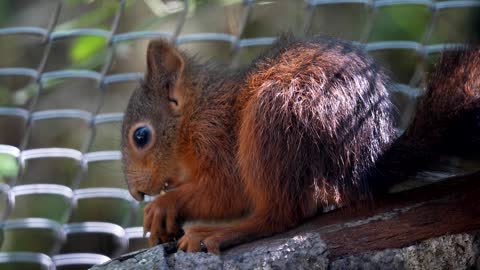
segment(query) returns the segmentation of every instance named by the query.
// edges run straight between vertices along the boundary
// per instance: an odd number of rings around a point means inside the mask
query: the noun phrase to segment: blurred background
[[[401,131],[411,117],[417,97],[422,94],[425,81],[441,50],[460,44],[478,42],[480,38],[480,1],[367,1],[278,0],[274,1],[234,0],[55,0],[30,1],[26,0],[0,1],[0,219],[0,269],[83,269],[124,253],[146,247],[146,241],[142,237],[142,203],[135,202],[128,193],[121,167],[119,150],[121,119],[129,97],[145,70],[145,50],[150,38],[166,38],[202,61],[212,60],[218,64],[233,69],[246,66],[283,31],[290,31],[299,36],[330,35],[359,43],[382,65],[397,83],[391,94],[399,111],[397,127]],[[453,160],[460,172],[478,168],[478,161]]]

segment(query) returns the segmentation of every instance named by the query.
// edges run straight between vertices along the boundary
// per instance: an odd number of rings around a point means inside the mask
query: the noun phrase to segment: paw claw
[[[204,241],[200,241],[200,248],[202,252],[207,252],[208,250],[207,246],[205,245]]]
[[[181,238],[177,241],[177,249],[180,250],[185,251],[186,249],[186,244],[183,237]]]
[[[185,230],[185,233],[177,243],[178,248],[187,252],[208,252],[216,254],[220,254],[220,246],[219,241],[217,241],[212,237],[218,232],[218,228],[214,227],[206,226],[193,226]]]
[[[151,235],[149,239],[149,246],[152,247],[156,246],[158,243],[158,239],[156,239]]]
[[[210,238],[208,238],[203,241],[202,242],[208,251],[208,252],[213,254],[220,255],[220,245],[217,240]]]
[[[164,243],[168,242],[172,240],[174,235],[177,234],[180,229],[177,223],[177,201],[173,198],[168,197],[164,196],[158,197],[153,201],[146,206],[144,210],[144,238],[149,230],[150,231],[149,244],[151,246],[157,245],[159,243]],[[165,225],[169,225],[169,227],[165,229]]]

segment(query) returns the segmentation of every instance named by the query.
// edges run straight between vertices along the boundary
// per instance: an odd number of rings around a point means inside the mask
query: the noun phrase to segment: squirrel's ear
[[[178,84],[183,73],[184,67],[184,61],[182,56],[178,50],[166,41],[162,40],[154,40],[149,43],[147,51],[147,81],[156,81],[162,84],[162,89],[166,88],[168,91],[168,96],[172,109],[178,111],[183,106],[184,98],[183,87]]]

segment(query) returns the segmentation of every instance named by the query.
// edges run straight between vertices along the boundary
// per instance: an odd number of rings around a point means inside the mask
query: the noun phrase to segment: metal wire
[[[255,0],[244,0],[242,4],[244,8],[238,23],[238,30],[235,34],[212,32],[182,34],[189,12],[189,0],[183,0],[184,9],[181,11],[174,29],[170,32],[154,31],[138,31],[118,33],[119,24],[124,16],[126,1],[120,0],[109,31],[95,28],[74,29],[65,31],[55,30],[64,6],[62,1],[58,1],[52,11],[50,22],[46,28],[38,27],[18,27],[0,28],[0,36],[23,35],[41,38],[45,47],[40,62],[36,68],[15,67],[0,67],[0,76],[5,77],[23,76],[31,79],[38,87],[38,91],[27,108],[9,107],[0,107],[0,116],[16,117],[25,123],[25,134],[19,146],[0,144],[0,154],[7,155],[17,160],[20,172],[16,178],[1,186],[0,192],[9,203],[4,204],[6,208],[0,214],[5,213],[4,219],[12,212],[15,205],[15,196],[22,196],[39,193],[43,189],[15,189],[19,179],[24,176],[27,162],[39,159],[61,158],[71,160],[78,165],[79,169],[72,186],[67,189],[57,188],[51,192],[68,200],[76,201],[92,197],[104,197],[125,200],[132,205],[131,211],[137,211],[138,205],[121,191],[96,187],[82,190],[76,190],[91,165],[96,163],[120,160],[121,154],[118,150],[89,152],[94,141],[98,125],[108,123],[120,123],[123,115],[121,112],[111,113],[100,113],[104,102],[106,89],[109,85],[125,82],[135,82],[144,75],[140,73],[109,74],[114,58],[115,47],[121,42],[157,38],[166,38],[177,45],[199,42],[215,42],[231,44],[232,66],[237,64],[241,48],[264,46],[272,43],[277,39],[273,36],[244,37],[246,27],[257,4]],[[435,29],[439,13],[451,9],[480,7],[480,1],[448,1],[408,0],[306,0],[304,4],[305,14],[302,34],[309,34],[315,10],[322,5],[361,5],[369,14],[359,41],[369,52],[392,50],[407,50],[419,55],[416,71],[410,82],[411,85],[418,85],[424,78],[426,59],[431,53],[435,53],[453,44],[430,44],[432,33]],[[409,41],[401,40],[368,42],[379,8],[402,5],[413,5],[425,7],[431,12],[431,21],[420,41]],[[107,41],[107,55],[100,71],[72,69],[49,71],[45,69],[49,58],[55,53],[52,49],[53,42],[83,36],[95,36],[103,38]],[[60,78],[93,80],[100,95],[96,108],[92,112],[75,109],[52,109],[40,111],[35,110],[46,81]],[[34,125],[40,121],[64,118],[81,120],[86,123],[90,130],[81,149],[55,148],[27,149]],[[58,240],[60,244],[65,244],[65,234],[68,242],[69,233],[110,233],[119,240],[120,252],[126,251],[126,241],[135,235],[139,239],[138,228],[122,228],[118,225],[107,223],[89,222],[70,224],[59,224],[54,221],[27,218],[18,220],[4,220],[0,225],[3,231],[14,231],[19,228],[29,228],[36,229],[48,227],[60,235]],[[109,258],[98,254],[85,255],[77,253],[57,255],[58,249],[52,254],[44,255],[39,253],[19,252],[0,252],[0,262],[35,262],[49,269],[55,269],[55,265],[64,266],[70,261],[77,261],[97,263],[104,261]]]

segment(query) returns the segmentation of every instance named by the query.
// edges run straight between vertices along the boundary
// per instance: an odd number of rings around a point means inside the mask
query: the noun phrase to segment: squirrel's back
[[[375,165],[378,158],[388,147],[394,137],[392,105],[389,96],[390,81],[368,55],[362,50],[346,42],[328,38],[320,38],[303,41],[285,35],[269,52],[256,60],[248,73],[241,94],[241,108],[240,127],[238,137],[240,167],[244,179],[256,179],[247,183],[247,193],[254,193],[265,188],[270,189],[272,196],[263,200],[272,200],[289,206],[284,212],[302,210],[308,214],[329,205],[337,205],[353,201],[361,197],[365,198],[369,196],[369,189],[367,179],[368,173]]]

